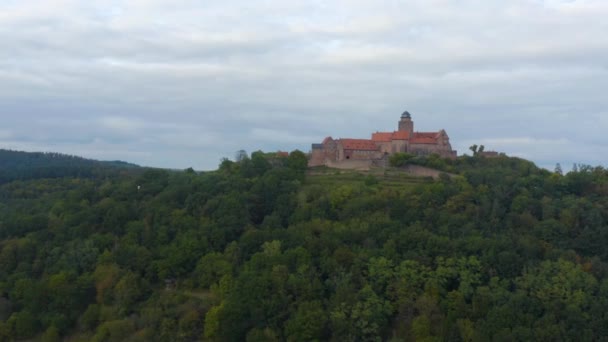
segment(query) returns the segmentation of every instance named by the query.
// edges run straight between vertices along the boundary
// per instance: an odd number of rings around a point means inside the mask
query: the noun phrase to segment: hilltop
[[[140,168],[137,165],[121,161],[99,161],[66,154],[47,152],[28,152],[0,149],[0,184],[16,180],[22,180],[42,178],[75,177],[88,178],[108,174],[115,173],[121,170]]]

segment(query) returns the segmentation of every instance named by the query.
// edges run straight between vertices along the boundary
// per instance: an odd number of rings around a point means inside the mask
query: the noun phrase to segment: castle
[[[308,166],[319,166],[324,165],[332,167],[346,167],[385,166],[389,156],[395,153],[402,152],[418,155],[424,155],[437,154],[443,157],[454,158],[457,154],[451,147],[447,133],[443,129],[437,132],[414,132],[414,123],[409,112],[405,111],[401,116],[397,131],[372,133],[371,139],[352,139],[348,138],[334,139],[330,137],[325,138],[321,144],[312,144],[312,150]]]

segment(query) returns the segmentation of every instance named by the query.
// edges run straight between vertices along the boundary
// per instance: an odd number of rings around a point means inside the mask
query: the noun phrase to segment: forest
[[[463,156],[453,160],[431,157],[396,156],[389,169],[366,173],[307,168],[306,154],[295,150],[286,157],[257,151],[236,161],[222,159],[216,171],[202,172],[141,168],[130,164],[90,162],[75,157],[2,152],[0,159],[0,341],[491,341],[596,341],[608,338],[608,169],[583,165],[568,173],[544,170],[525,160],[508,157]],[[410,162],[443,171],[437,179],[410,177],[399,169]]]
[[[118,174],[125,169],[130,169],[137,168],[137,165],[119,161],[103,162],[65,154],[46,152],[37,152],[31,153],[2,149],[0,149],[0,185],[11,181],[41,178],[59,178],[72,177],[85,178],[100,177]]]

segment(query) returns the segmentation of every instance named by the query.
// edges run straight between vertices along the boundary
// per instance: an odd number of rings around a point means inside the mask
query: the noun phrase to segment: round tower
[[[401,116],[401,118],[398,124],[398,130],[401,131],[406,131],[410,133],[410,135],[413,134],[414,130],[414,124],[412,120],[411,121],[411,116],[409,112],[408,111],[404,111]]]

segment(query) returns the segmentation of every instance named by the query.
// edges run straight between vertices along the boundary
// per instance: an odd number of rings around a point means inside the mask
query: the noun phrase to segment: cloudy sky
[[[236,150],[310,150],[310,143],[321,141],[326,136],[367,138],[372,131],[395,129],[402,110],[411,111],[418,131],[446,129],[454,147],[464,154],[472,143],[526,158],[551,169],[559,161],[567,170],[573,162],[606,166],[608,161],[608,0],[337,0],[333,1],[181,0],[0,0],[0,148],[34,151],[55,151],[104,160],[124,160],[144,165],[177,168],[215,169],[222,157],[233,157]]]

